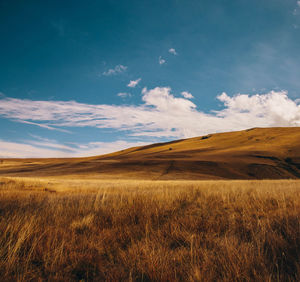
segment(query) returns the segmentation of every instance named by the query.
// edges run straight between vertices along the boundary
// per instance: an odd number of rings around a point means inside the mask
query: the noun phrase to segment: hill
[[[85,158],[59,159],[1,159],[0,164],[0,175],[21,176],[55,176],[78,175],[82,177],[109,178],[165,179],[273,179],[300,178],[300,127],[288,128],[256,128],[235,132],[221,133],[163,143],[154,144],[140,147],[136,147],[105,155]]]

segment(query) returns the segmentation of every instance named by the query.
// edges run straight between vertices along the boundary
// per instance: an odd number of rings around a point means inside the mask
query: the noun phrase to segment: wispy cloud
[[[170,53],[174,55],[178,55],[175,49],[173,48],[171,48],[167,51]]]
[[[167,60],[163,59],[160,55],[159,57],[159,64],[161,65],[167,62],[165,61]]]
[[[43,157],[47,158],[70,157],[75,157],[92,156],[104,154],[132,147],[144,145],[147,143],[143,142],[127,142],[122,140],[113,142],[92,142],[85,144],[77,144],[75,143],[67,145],[63,145],[59,144],[53,140],[38,140],[40,141],[29,140],[21,142],[13,142],[7,141],[0,139],[0,158],[38,158]]]
[[[138,85],[141,80],[141,78],[136,79],[138,80],[130,80],[130,81],[127,86],[133,88],[134,88]]]
[[[128,67],[123,65],[119,65],[115,66],[115,67],[104,72],[103,71],[103,75],[108,76],[114,75],[122,73],[126,71]]]
[[[297,5],[295,9],[293,11],[293,15],[297,16],[298,15],[299,15],[300,1],[297,1],[296,4]]]
[[[209,133],[237,130],[254,127],[291,126],[300,126],[300,106],[297,101],[290,99],[285,91],[273,92],[253,95],[239,94],[231,97],[224,93],[216,97],[223,105],[223,109],[212,111],[208,113],[197,109],[197,105],[185,98],[178,98],[173,95],[169,87],[157,87],[149,90],[145,88],[141,91],[143,103],[137,106],[119,105],[95,105],[79,103],[75,101],[37,101],[7,98],[0,99],[0,116],[20,122],[28,121],[46,125],[52,127],[85,127],[108,128],[123,131],[128,131],[130,136],[143,136],[180,138],[196,136]]]
[[[131,93],[123,92],[119,93],[116,95],[122,98],[124,98],[131,97]]]
[[[184,98],[189,99],[191,99],[195,97],[190,93],[186,91],[182,91],[184,92],[181,92],[181,94]]]
[[[37,123],[24,120],[18,120],[18,122],[31,125],[34,125],[45,129],[58,131],[66,133],[70,133],[72,132],[64,129],[59,128],[55,128],[55,127],[44,124],[41,124]]]

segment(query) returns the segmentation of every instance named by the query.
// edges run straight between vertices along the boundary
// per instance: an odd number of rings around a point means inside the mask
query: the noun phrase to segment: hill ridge
[[[83,158],[57,159],[2,159],[0,166],[0,175],[23,176],[61,176],[79,174],[84,177],[107,178],[178,179],[267,179],[300,178],[300,127],[275,127],[273,128],[253,128],[241,131],[218,133],[161,143],[156,143],[144,146],[135,147],[108,154]]]

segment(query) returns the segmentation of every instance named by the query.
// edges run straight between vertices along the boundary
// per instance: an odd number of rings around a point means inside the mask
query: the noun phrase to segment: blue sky
[[[290,0],[248,0],[212,1],[206,0],[124,1],[120,0],[92,1],[34,1],[0,0],[0,157],[55,157],[96,155],[142,144],[165,141],[211,133],[244,129],[257,126],[300,126],[300,54],[300,1]]]

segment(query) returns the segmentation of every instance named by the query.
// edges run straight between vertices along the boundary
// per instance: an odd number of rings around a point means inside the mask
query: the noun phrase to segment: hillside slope
[[[295,128],[255,128],[243,131],[214,134],[170,142],[132,148],[105,155],[85,158],[63,159],[7,159],[0,161],[0,175],[29,176],[51,176],[78,175],[82,177],[117,178],[171,179],[269,179],[300,178],[300,127]]]

